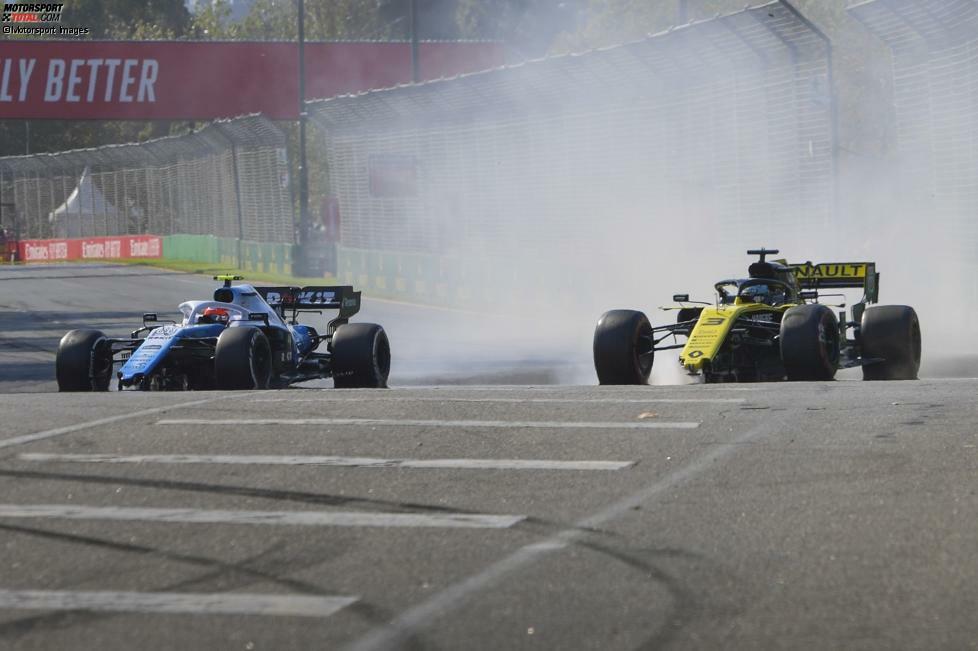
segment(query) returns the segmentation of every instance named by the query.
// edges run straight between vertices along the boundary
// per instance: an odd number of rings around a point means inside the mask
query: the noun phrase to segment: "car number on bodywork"
[[[147,335],[146,340],[165,340],[173,338],[180,329],[180,327],[175,325],[169,325],[165,326],[162,326],[153,330]]]

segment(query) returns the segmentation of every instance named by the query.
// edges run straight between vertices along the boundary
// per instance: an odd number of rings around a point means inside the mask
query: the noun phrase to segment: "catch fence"
[[[894,99],[897,123],[897,148],[899,163],[896,182],[902,205],[908,207],[921,220],[939,227],[931,230],[944,232],[943,242],[950,247],[955,259],[968,260],[971,267],[978,266],[978,88],[978,3],[973,0],[870,0],[850,7],[849,11],[892,49],[893,58]]]
[[[156,235],[197,234],[259,242],[294,242],[293,214],[285,134],[261,115],[245,117],[211,123],[192,134],[143,142],[56,153],[0,157],[0,224],[11,236],[22,240],[152,234]]]
[[[595,251],[659,250],[681,246],[699,256],[733,256],[742,263],[742,248],[766,243],[801,248],[811,229],[832,228],[836,218],[835,150],[829,46],[820,33],[785,3],[776,2],[666,31],[635,42],[576,55],[560,56],[449,79],[309,103],[309,116],[318,126],[341,219],[340,261],[347,278],[381,290],[396,284],[403,292],[431,300],[435,286],[443,298],[462,298],[465,290],[451,287],[478,260],[497,269],[527,266],[537,254],[558,257],[565,274],[595,264]]]

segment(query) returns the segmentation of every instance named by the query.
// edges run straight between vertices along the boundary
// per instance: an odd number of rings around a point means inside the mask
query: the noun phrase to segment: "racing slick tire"
[[[780,344],[782,360],[788,381],[819,381],[832,380],[838,368],[840,353],[840,337],[837,317],[830,308],[819,304],[808,304],[789,308],[782,318],[780,333]]]
[[[111,345],[101,331],[89,329],[78,329],[67,332],[60,341],[56,355],[56,376],[60,392],[107,391],[111,380],[113,364]]]
[[[335,388],[386,388],[390,371],[391,357],[389,340],[382,326],[369,323],[348,323],[338,327],[332,338],[332,372]]]
[[[603,314],[597,322],[593,343],[593,355],[595,368],[600,385],[640,385],[647,384],[652,368],[654,357],[652,327],[644,312],[629,310],[612,310]]]
[[[214,358],[214,371],[216,388],[222,390],[244,390],[265,389],[269,387],[272,371],[272,359],[271,350],[267,337],[260,329],[252,327],[230,327],[223,330],[218,338]]]
[[[863,380],[912,380],[917,378],[921,357],[921,334],[918,316],[912,307],[896,305],[892,306],[876,306],[867,308],[863,314],[860,333],[862,358],[882,358],[884,361],[863,365]]]

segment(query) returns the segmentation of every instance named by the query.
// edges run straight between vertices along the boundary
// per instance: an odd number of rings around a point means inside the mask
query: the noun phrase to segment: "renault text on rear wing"
[[[834,262],[813,264],[809,262],[798,264],[790,264],[802,289],[847,288],[863,288],[865,296],[868,302],[873,303],[878,300],[878,288],[879,274],[876,270],[874,262]]]

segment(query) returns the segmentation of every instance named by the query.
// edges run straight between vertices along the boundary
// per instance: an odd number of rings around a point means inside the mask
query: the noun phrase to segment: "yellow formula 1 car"
[[[749,266],[748,278],[725,280],[715,283],[716,299],[713,303],[690,301],[688,295],[675,295],[677,323],[653,327],[644,313],[631,310],[611,310],[602,315],[597,324],[593,347],[595,368],[601,385],[646,384],[651,373],[655,351],[682,349],[678,361],[691,375],[702,375],[706,382],[731,382],[832,379],[838,369],[862,366],[864,380],[916,380],[921,358],[921,328],[914,308],[907,306],[870,306],[878,301],[879,274],[872,262],[857,262],[789,264],[783,260],[769,261],[765,258],[779,251],[760,249],[747,252],[760,258]],[[822,291],[861,287],[863,296],[851,309],[851,320],[847,319],[844,302],[838,315],[828,306],[818,302],[820,296],[843,296]],[[679,335],[687,339],[679,344]]]

